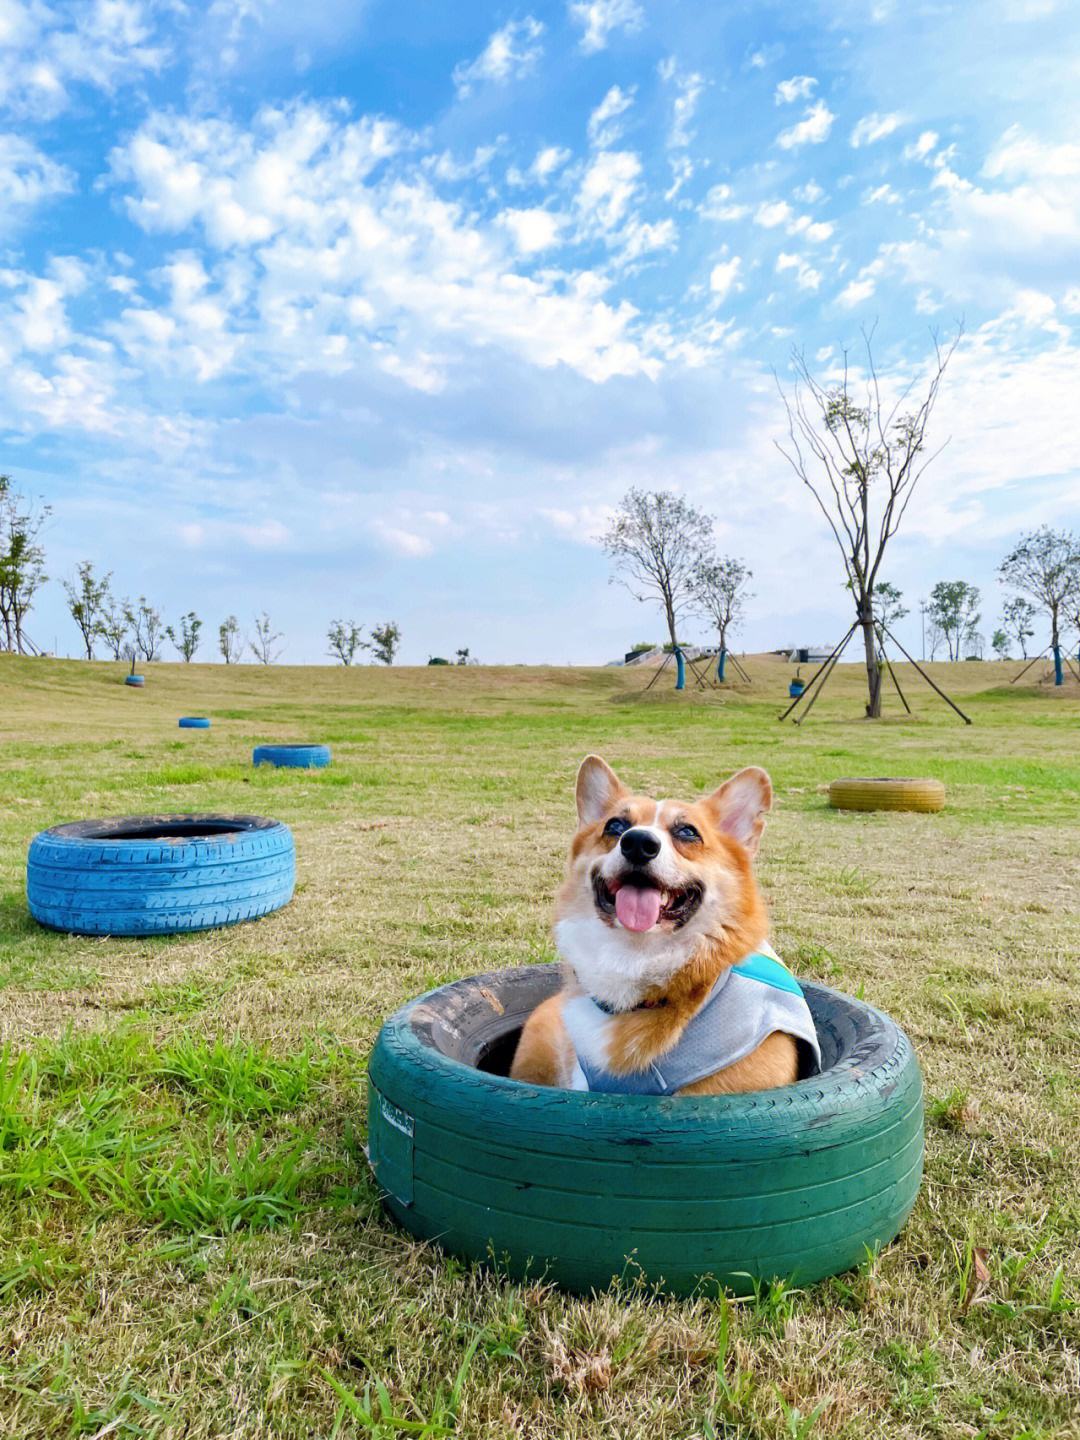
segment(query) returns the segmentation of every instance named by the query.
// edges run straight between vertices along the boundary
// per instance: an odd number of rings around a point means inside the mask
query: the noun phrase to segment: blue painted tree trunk
[[[1054,645],[1053,649],[1054,661],[1055,685],[1060,686],[1064,685],[1064,675],[1060,645]]]
[[[676,648],[675,652],[676,664],[677,667],[676,690],[685,690],[685,666],[684,657],[681,649]]]
[[[725,677],[727,654],[726,648],[721,648],[719,655],[717,667],[717,677],[718,681],[723,682]]]

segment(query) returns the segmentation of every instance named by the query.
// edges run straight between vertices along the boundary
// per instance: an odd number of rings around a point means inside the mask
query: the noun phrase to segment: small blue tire
[[[218,928],[258,918],[282,907],[292,898],[295,879],[295,846],[290,828],[273,819],[252,816],[190,814],[114,818],[61,824],[36,835],[30,845],[27,863],[27,896],[31,914],[39,923],[53,930],[89,935],[141,936]]]
[[[179,728],[194,729],[208,729],[212,726],[210,719],[206,717],[181,717],[178,722]]]
[[[798,681],[792,681],[789,685],[788,695],[792,698],[797,698],[803,694],[806,687],[804,682]]]
[[[254,748],[252,760],[255,767],[264,764],[280,767],[297,768],[324,768],[331,763],[331,752],[328,746],[320,744],[300,744],[298,745],[261,745]]]
[[[141,688],[145,685],[145,678],[141,675],[128,674],[125,678],[124,683],[129,686]]]

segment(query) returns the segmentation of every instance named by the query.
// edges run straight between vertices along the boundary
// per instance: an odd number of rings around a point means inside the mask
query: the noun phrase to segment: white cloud
[[[823,101],[819,101],[807,110],[804,119],[780,133],[776,142],[782,149],[795,149],[807,144],[820,144],[828,138],[835,117]]]
[[[797,286],[801,289],[812,292],[818,289],[822,280],[822,274],[807,263],[802,255],[781,252],[776,261],[775,271],[781,274],[793,271]]]
[[[549,146],[540,150],[537,154],[530,169],[532,174],[540,181],[544,181],[556,171],[564,166],[571,157],[571,152],[563,147]]]
[[[587,223],[604,231],[613,230],[625,217],[637,193],[642,167],[637,154],[625,151],[604,151],[594,157],[584,173],[577,197],[578,206]]]
[[[542,507],[536,512],[558,531],[571,540],[581,544],[596,545],[609,528],[616,512],[612,506],[587,504],[571,508],[552,508]]]
[[[818,83],[815,77],[804,75],[798,75],[779,83],[774,93],[774,103],[778,105],[792,103],[800,99],[809,99]]]
[[[793,192],[795,198],[806,204],[813,204],[822,199],[825,194],[824,189],[812,180],[801,186],[795,188]]]
[[[590,114],[587,127],[590,144],[595,148],[610,149],[620,138],[622,127],[618,122],[619,117],[626,113],[634,102],[634,88],[624,91],[616,84],[610,88],[600,103]]]
[[[862,303],[874,295],[876,288],[875,281],[871,278],[852,280],[843,290],[838,297],[839,303],[847,307],[852,308]]]
[[[2,0],[0,7],[0,106],[21,114],[48,117],[62,112],[70,102],[72,89],[84,86],[110,93],[162,68],[168,56],[165,46],[155,42],[153,7],[138,0],[89,0],[85,3],[52,9],[34,0]]]
[[[732,188],[726,184],[717,184],[709,189],[699,211],[700,215],[706,219],[723,222],[731,222],[745,218],[750,212],[750,206],[732,201]]]
[[[734,256],[729,259],[718,263],[713,268],[710,275],[710,288],[713,294],[720,300],[725,299],[737,281],[741,263],[740,257]]]
[[[886,182],[865,192],[862,198],[864,204],[874,204],[881,203],[891,205],[895,205],[901,202],[901,195]]]
[[[976,300],[999,307],[1014,303],[1021,290],[1050,290],[1057,274],[1071,274],[1080,245],[1080,143],[1045,140],[1012,126],[987,155],[978,180],[969,179],[953,169],[948,150],[933,154],[931,189],[940,199],[916,238],[892,244],[884,257],[926,294],[927,303]]]
[[[905,159],[912,159],[925,160],[938,144],[939,137],[937,133],[931,130],[927,130],[920,133],[916,140],[904,148],[903,154]]]
[[[669,58],[661,62],[658,72],[663,81],[674,86],[676,91],[673,107],[672,123],[668,138],[668,146],[675,149],[688,147],[693,137],[690,127],[705,85],[704,77],[696,72],[681,72],[674,60]]]
[[[787,235],[800,235],[814,243],[820,243],[830,238],[835,230],[831,222],[815,221],[808,215],[795,215],[790,206],[784,201],[762,202],[754,215],[754,222],[761,227],[769,229],[783,226]]]
[[[48,157],[28,140],[18,135],[0,133],[0,232],[6,224],[13,227],[22,217],[47,200],[72,192],[76,187],[76,180],[72,171]]]
[[[543,24],[530,15],[521,20],[509,22],[492,34],[484,50],[473,61],[456,66],[453,73],[454,84],[460,98],[468,98],[477,84],[485,82],[504,84],[528,74],[535,66],[542,53]]]
[[[854,149],[875,143],[895,132],[904,122],[904,117],[898,113],[881,114],[873,113],[861,118],[851,133],[850,143]]]
[[[784,224],[791,219],[792,213],[791,208],[785,201],[774,201],[760,204],[753,218],[755,223],[765,228],[772,228]]]
[[[380,522],[374,528],[385,547],[398,554],[408,558],[423,558],[433,553],[434,546],[431,540],[424,536],[399,527]]]
[[[530,255],[550,248],[558,242],[563,222],[560,217],[542,208],[512,209],[501,212],[497,218],[512,234],[516,248],[521,254]]]
[[[567,8],[571,19],[581,26],[583,31],[579,47],[586,53],[594,53],[606,48],[611,34],[617,30],[636,31],[644,25],[644,12],[638,0],[573,0]]]

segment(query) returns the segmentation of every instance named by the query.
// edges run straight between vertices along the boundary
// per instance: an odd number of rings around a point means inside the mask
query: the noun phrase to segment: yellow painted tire
[[[832,782],[829,788],[829,803],[831,807],[846,810],[871,811],[889,810],[895,811],[935,812],[943,809],[945,802],[945,786],[939,781],[928,778],[842,778]]]

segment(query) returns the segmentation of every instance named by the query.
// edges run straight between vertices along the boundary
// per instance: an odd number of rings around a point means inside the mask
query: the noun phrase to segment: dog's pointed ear
[[[609,811],[617,800],[629,793],[612,770],[603,759],[595,755],[588,755],[582,762],[578,771],[576,785],[576,801],[579,820],[582,825],[593,824]]]
[[[752,856],[756,854],[766,821],[766,814],[772,805],[773,791],[769,775],[759,767],[747,767],[730,778],[702,802],[719,828],[740,842]]]

